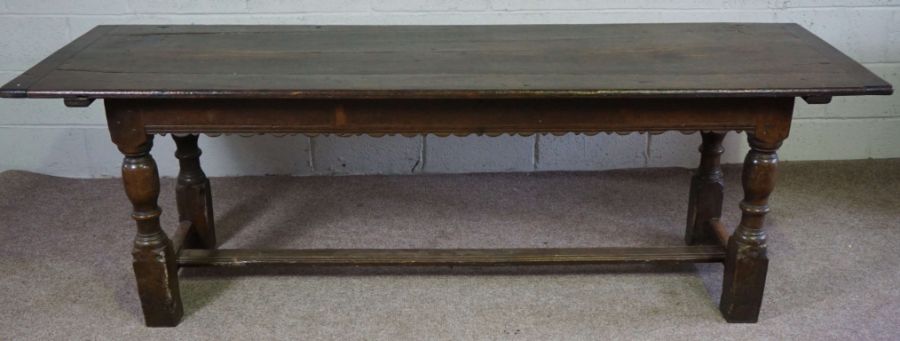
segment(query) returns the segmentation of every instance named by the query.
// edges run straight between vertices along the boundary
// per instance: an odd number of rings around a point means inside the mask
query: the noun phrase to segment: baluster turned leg
[[[171,242],[161,228],[159,219],[161,211],[157,204],[160,188],[158,172],[154,159],[149,153],[152,146],[153,136],[148,134],[145,143],[132,147],[120,144],[120,148],[125,155],[122,167],[122,175],[126,193],[133,206],[133,219],[137,222],[138,232],[134,241],[133,256],[133,266],[137,281],[138,290],[147,326],[173,326],[177,325],[183,313],[179,290],[176,260]]]
[[[198,135],[186,135],[182,136],[172,135],[177,147],[175,155],[179,160],[180,166],[176,189],[176,197],[179,216],[179,220],[183,221],[187,220],[192,222],[191,233],[187,236],[185,243],[187,247],[196,247],[210,249],[216,249],[216,242],[210,182],[201,168],[199,158],[202,152],[198,147]]]
[[[724,133],[708,132],[702,132],[702,143],[699,149],[701,156],[701,161],[696,173],[692,178],[690,188],[687,223],[685,237],[686,243],[690,245],[703,244],[718,244],[718,240],[710,225],[711,221],[720,219],[721,216],[724,184],[720,164],[720,157],[724,150],[721,145],[725,135]]]
[[[769,211],[768,198],[774,188],[778,158],[776,152],[781,142],[767,142],[757,138],[752,134],[748,134],[748,139],[751,149],[746,156],[742,176],[744,198],[740,205],[742,212],[740,223],[728,242],[724,274],[722,297],[720,303],[720,310],[728,322],[757,322],[760,309],[767,273],[768,259],[766,253],[766,234],[763,228],[765,215]]]

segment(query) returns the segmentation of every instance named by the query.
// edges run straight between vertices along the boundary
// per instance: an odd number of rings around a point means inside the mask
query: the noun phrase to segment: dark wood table
[[[796,24],[710,24],[556,25],[520,26],[99,26],[69,44],[0,89],[2,97],[63,98],[67,106],[88,106],[94,99],[104,98],[111,138],[124,155],[122,177],[138,229],[131,255],[147,326],[176,326],[182,316],[177,270],[184,266],[240,266],[262,264],[328,265],[508,265],[649,262],[724,262],[724,279],[720,310],[728,322],[757,322],[768,265],[764,220],[775,181],[777,150],[788,135],[796,96],[815,104],[828,103],[832,96],[892,94],[892,86]],[[296,133],[437,135],[632,132],[672,131],[701,132],[701,162],[691,182],[685,246],[622,248],[271,250],[225,250],[216,247],[210,184],[199,164],[198,134],[207,133]],[[724,185],[719,164],[722,139],[727,131],[746,131],[751,149],[744,161],[742,218],[731,235],[720,221]],[[171,240],[160,227],[158,170],[150,152],[155,134],[172,134],[181,166],[176,189],[180,225]]]

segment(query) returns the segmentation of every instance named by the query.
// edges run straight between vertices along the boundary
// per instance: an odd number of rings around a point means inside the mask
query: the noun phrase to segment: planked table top
[[[797,24],[760,24],[704,23],[684,24],[536,25],[476,26],[98,26],[0,88],[1,97],[98,98],[426,98],[673,97],[776,97],[892,94],[892,86]]]

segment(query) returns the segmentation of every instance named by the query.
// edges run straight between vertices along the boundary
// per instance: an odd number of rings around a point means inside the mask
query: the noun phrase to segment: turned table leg
[[[177,147],[175,155],[179,160],[180,166],[176,188],[176,199],[180,221],[191,221],[191,232],[185,240],[185,247],[215,249],[216,245],[211,189],[210,183],[200,166],[201,151],[198,147],[198,135],[172,135]]]
[[[161,228],[159,219],[161,211],[157,204],[160,188],[157,166],[149,153],[152,146],[153,135],[146,135],[146,140],[139,144],[120,144],[119,147],[125,156],[122,167],[122,175],[126,193],[133,206],[132,218],[136,221],[138,232],[135,239],[132,253],[134,270],[145,320],[147,326],[173,326],[177,325],[183,313],[178,283],[177,265],[172,245],[169,239]]]
[[[718,220],[721,216],[724,184],[720,164],[720,157],[724,150],[721,144],[724,138],[725,133],[709,132],[702,132],[702,143],[699,149],[701,156],[700,164],[691,181],[690,187],[688,211],[685,238],[686,243],[690,245],[703,244],[718,244],[718,240],[710,225],[711,221]]]
[[[719,308],[728,322],[757,322],[766,279],[768,260],[766,253],[766,234],[763,228],[765,215],[769,211],[768,198],[774,188],[778,158],[776,152],[781,143],[759,139],[753,134],[748,134],[748,139],[751,149],[748,153],[744,162],[742,177],[744,198],[740,204],[742,215],[739,225],[728,241],[724,275],[722,296]]]

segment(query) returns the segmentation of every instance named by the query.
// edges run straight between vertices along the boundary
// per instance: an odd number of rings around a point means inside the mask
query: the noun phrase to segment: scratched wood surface
[[[839,51],[796,24],[705,24],[530,25],[488,26],[98,26],[0,89],[2,97],[127,98],[147,97],[336,98],[380,98],[616,97],[827,96],[892,93],[891,86]]]

